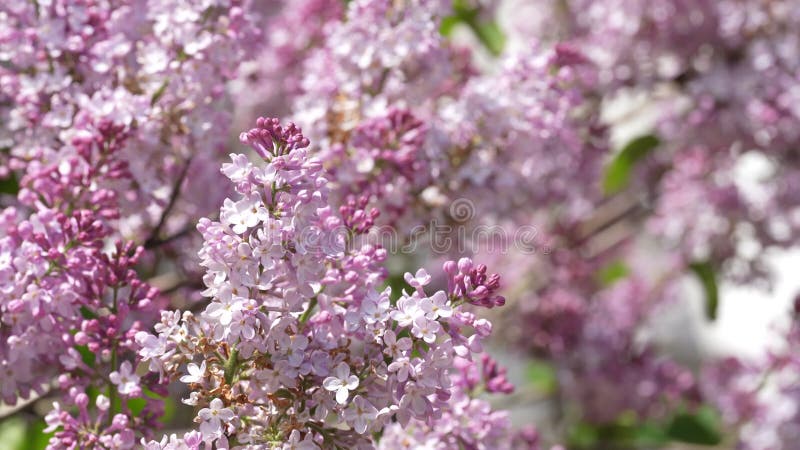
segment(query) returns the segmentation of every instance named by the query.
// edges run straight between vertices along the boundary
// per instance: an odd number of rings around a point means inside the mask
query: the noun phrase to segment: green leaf
[[[46,448],[50,439],[55,432],[44,433],[46,426],[44,419],[39,419],[28,426],[26,436],[26,445],[23,450],[42,450]]]
[[[283,388],[285,389],[280,389],[276,391],[275,391],[273,395],[280,398],[290,399],[294,399],[294,395],[287,389]]]
[[[97,314],[85,306],[81,306],[80,309],[81,316],[85,319],[95,319],[97,318]]]
[[[576,449],[613,448],[617,449],[648,448],[661,448],[670,441],[662,427],[654,423],[640,421],[632,411],[621,415],[616,422],[598,425],[582,422],[575,425],[568,431],[569,448]]]
[[[699,409],[696,413],[692,414],[688,413],[681,413],[675,416],[666,429],[667,435],[673,440],[691,444],[714,446],[720,443],[722,439],[719,429],[719,422],[715,412],[710,408],[705,407]]]
[[[169,424],[175,416],[177,410],[175,399],[169,396],[163,397],[160,395],[147,388],[143,388],[143,393],[150,399],[163,401],[163,415],[157,420],[164,424]],[[147,402],[147,399],[143,398],[137,398],[133,399],[129,399],[127,405],[136,415],[140,414]]]
[[[80,345],[75,347],[80,354],[84,363],[90,367],[93,367],[95,363],[95,354],[89,350],[86,345]]]
[[[21,450],[25,449],[25,441],[27,425],[26,421],[19,417],[10,417],[0,423],[0,441],[4,449],[13,450]]]
[[[689,265],[689,267],[692,271],[699,279],[705,292],[705,310],[707,318],[712,321],[716,319],[718,310],[719,298],[718,286],[714,269],[710,262],[696,262]]]
[[[155,105],[165,92],[169,82],[168,80],[165,80],[152,96],[150,104],[151,106]]]
[[[147,404],[147,400],[143,398],[129,398],[126,404],[134,416],[139,416]]]
[[[89,385],[86,389],[86,394],[89,396],[90,400],[90,404],[94,404],[94,403],[98,396],[102,393],[98,387],[93,385]]]
[[[537,361],[529,363],[526,371],[528,380],[538,391],[544,394],[549,394],[555,392],[557,385],[557,378],[556,373],[552,366],[546,363]]]
[[[159,419],[160,423],[166,424],[170,423],[173,419],[175,417],[177,408],[175,398],[167,396],[163,398],[164,404],[164,410],[163,414]]]
[[[567,433],[567,441],[569,444],[569,448],[574,448],[579,449],[588,448],[596,444],[598,440],[597,428],[587,423],[578,423],[571,427]]]
[[[637,163],[643,159],[654,149],[661,143],[656,136],[650,135],[645,135],[634,139],[627,144],[616,156],[606,168],[603,185],[605,194],[613,194],[619,192],[628,186],[633,169]]]
[[[622,413],[614,422],[602,424],[594,424],[583,422],[576,423],[569,428],[567,435],[567,439],[570,449],[581,449],[610,448],[617,449],[662,448],[670,442],[679,442],[698,445],[718,445],[722,439],[720,432],[719,420],[715,411],[709,407],[702,407],[691,413],[686,411],[679,412],[666,423],[643,421],[632,411]]]
[[[19,183],[14,173],[12,171],[8,177],[0,179],[0,194],[5,194],[16,195],[19,191]]]
[[[493,21],[481,23],[475,22],[476,23],[469,22],[467,23],[484,46],[492,55],[499,56],[505,47],[506,37],[497,23]]]
[[[46,426],[44,419],[40,418],[29,421],[21,417],[17,416],[15,417],[10,417],[0,422],[0,447],[4,450],[42,450],[46,448],[50,438],[54,433],[44,433]]]
[[[631,273],[629,268],[623,261],[616,261],[600,269],[597,274],[597,280],[604,286],[609,286],[622,279],[626,278]]]
[[[457,15],[452,15],[443,18],[440,25],[440,34],[446,37],[451,37],[452,33],[456,26],[462,22]]]
[[[453,6],[454,15],[443,18],[440,27],[440,33],[446,37],[451,35],[456,25],[463,24],[467,26],[481,43],[492,55],[497,56],[501,54],[505,45],[506,37],[502,30],[495,20],[481,21],[480,7],[473,7],[463,0],[455,0]]]

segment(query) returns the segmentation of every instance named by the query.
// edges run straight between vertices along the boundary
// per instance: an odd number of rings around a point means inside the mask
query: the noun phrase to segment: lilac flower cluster
[[[54,167],[32,171],[22,179],[18,200],[21,206],[3,209],[0,230],[0,269],[3,285],[0,301],[1,323],[0,366],[3,372],[2,400],[11,405],[35,395],[46,395],[55,386],[64,393],[64,406],[57,402],[46,418],[51,430],[59,429],[51,441],[52,448],[85,448],[100,445],[131,448],[138,437],[151,435],[161,408],[159,401],[149,401],[136,417],[130,413],[129,399],[142,397],[143,389],[161,390],[154,378],[142,379],[131,370],[138,348],[133,338],[153,317],[158,291],[141,281],[134,268],[144,250],[131,242],[118,241],[109,251],[105,244],[114,231],[110,224],[120,216],[116,191],[101,186],[127,183],[131,177],[127,165],[117,157],[129,136],[126,128],[104,121],[99,123],[86,122],[76,129],[61,163]],[[101,390],[92,408],[88,408],[88,389]]]
[[[723,415],[724,420],[739,430],[739,447],[746,450],[764,449],[779,450],[792,448],[798,436],[800,393],[798,389],[798,347],[800,332],[797,322],[799,300],[794,301],[794,321],[785,333],[785,346],[771,350],[765,357],[757,361],[744,361],[734,358],[727,358],[709,366],[704,374],[702,387],[708,397]]]
[[[252,17],[239,2],[172,2],[152,1],[134,2],[57,1],[44,4],[14,2],[0,6],[0,88],[3,148],[4,177],[12,170],[35,176],[37,172],[69,163],[70,152],[64,151],[84,122],[109,122],[127,129],[127,141],[116,158],[127,165],[132,183],[106,186],[117,191],[121,210],[119,233],[130,239],[144,238],[156,227],[166,209],[174,213],[158,232],[174,233],[222,199],[205,194],[195,195],[198,190],[192,180],[214,179],[227,133],[208,132],[226,124],[228,114],[218,108],[226,93],[224,84],[236,73],[231,69],[249,52],[256,34]],[[176,204],[170,205],[175,178],[188,180],[185,193]]]
[[[344,222],[328,206],[328,189],[320,163],[307,154],[308,141],[292,123],[283,128],[276,119],[259,119],[256,128],[240,135],[267,163],[257,166],[239,154],[221,169],[236,186],[237,197],[224,200],[219,223],[204,219],[198,226],[205,239],[200,262],[206,269],[204,295],[212,299],[202,312],[164,312],[154,335],[143,331],[136,334],[142,359],[162,380],[179,377],[191,390],[184,403],[201,407],[196,419],[203,442],[216,444],[218,448],[261,446],[294,448],[371,447],[374,434],[393,422],[405,427],[411,422],[430,425],[453,407],[453,368],[456,359],[470,360],[482,350],[481,342],[492,330],[489,322],[464,309],[465,303],[490,307],[504,302],[496,294],[500,278],[468,259],[444,264],[450,280],[448,289],[429,294],[424,289],[432,279],[424,269],[405,277],[412,290],[392,300],[391,289],[378,290],[385,251],[368,245],[352,250],[344,243],[360,231],[350,227],[344,236],[334,234]],[[463,392],[455,403],[484,413],[474,420],[493,420],[486,404],[469,405],[471,400]],[[497,368],[489,364],[490,389],[508,390]],[[180,443],[149,443],[150,448],[176,448],[198,438],[193,434]]]
[[[251,6],[262,16],[261,23],[264,29],[269,31],[260,36],[261,42],[252,58],[239,64],[237,76],[232,82],[232,89],[235,111],[235,122],[238,130],[251,125],[253,118],[258,116],[259,112],[270,111],[274,114],[286,114],[289,109],[289,98],[300,93],[300,85],[303,78],[304,62],[308,55],[325,42],[327,24],[342,17],[345,3],[340,0],[272,0],[256,2]]]
[[[485,372],[492,371],[494,362],[484,359],[483,372],[481,380],[473,379],[467,380],[464,375],[455,376],[448,407],[443,411],[441,417],[431,421],[411,420],[408,424],[394,423],[386,427],[377,447],[383,449],[405,449],[422,448],[443,449],[458,448],[491,449],[495,448],[529,450],[540,448],[537,433],[531,428],[511,433],[511,425],[508,413],[504,411],[493,411],[489,403],[485,400],[475,397],[474,393],[479,389],[484,389],[488,392],[508,392],[508,382],[502,374]],[[473,373],[478,370],[475,362],[456,359],[456,367],[466,373]]]
[[[566,45],[528,49],[505,56],[498,71],[482,73],[472,63],[470,53],[441,37],[438,25],[453,9],[434,1],[396,3],[382,0],[350,2],[344,18],[326,21],[327,39],[307,56],[300,95],[296,96],[291,113],[320,145],[323,165],[331,171],[335,203],[364,202],[382,212],[378,223],[404,229],[423,223],[426,217],[447,217],[448,199],[469,198],[484,214],[502,218],[528,202],[567,203],[566,210],[586,210],[589,191],[596,192],[592,184],[578,185],[559,182],[564,171],[575,171],[577,176],[597,179],[603,165],[605,130],[598,122],[597,101],[590,96],[597,77],[595,66],[575,48]],[[557,149],[560,158],[548,156]]]

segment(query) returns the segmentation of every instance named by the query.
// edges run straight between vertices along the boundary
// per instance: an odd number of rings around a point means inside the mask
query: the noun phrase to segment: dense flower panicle
[[[561,203],[567,217],[585,213],[594,199],[605,153],[603,145],[605,132],[598,122],[598,107],[590,96],[596,75],[594,66],[575,49],[567,46],[559,46],[552,49],[530,49],[505,56],[499,73],[477,76],[470,79],[454,103],[439,110],[436,126],[447,136],[448,144],[441,153],[448,159],[438,164],[437,173],[448,173],[446,180],[439,188],[451,198],[463,197],[471,200],[481,215],[509,217],[523,204],[545,209]],[[563,182],[565,173],[577,182]],[[492,195],[493,192],[505,192],[503,196]]]
[[[561,389],[567,401],[581,406],[581,419],[587,422],[601,424],[612,423],[625,411],[635,411],[639,416],[658,420],[667,416],[679,405],[695,405],[699,399],[697,381],[691,372],[666,355],[659,354],[654,343],[641,337],[652,316],[658,313],[664,305],[671,302],[673,285],[664,281],[662,285],[636,273],[605,287],[599,283],[591,260],[574,261],[559,251],[561,268],[538,291],[536,300],[517,304],[514,312],[522,317],[523,328],[507,336],[533,354],[551,361],[557,370]]]
[[[722,171],[729,168],[723,167],[706,152],[699,148],[686,151],[681,158],[673,163],[672,170],[664,176],[661,182],[660,197],[653,217],[649,223],[649,230],[670,244],[680,248],[686,261],[725,261],[737,257],[742,258],[736,247],[735,235],[738,224],[750,221],[748,207],[740,192],[731,179],[724,179],[721,174],[713,175],[718,181],[710,183],[708,178],[713,170]],[[688,215],[695,217],[691,223],[685,219]],[[685,214],[677,215],[671,211],[681,211]]]
[[[607,77],[624,83],[634,79],[676,77],[688,69],[692,58],[705,45],[718,43],[719,38],[716,32],[718,18],[715,13],[715,2],[675,0],[657,3],[635,0],[617,0],[594,2],[578,0],[570,3],[574,13],[576,28],[570,31],[603,38],[593,42],[588,42],[591,38],[587,36],[587,44],[593,56],[602,61],[609,71]]]
[[[532,328],[529,335],[521,339],[523,346],[534,354],[545,357],[559,357],[574,350],[579,345],[581,333],[586,321],[588,305],[579,293],[561,286],[555,286],[551,288],[540,291],[534,301],[519,306],[520,311],[525,317],[525,323]]]
[[[257,122],[257,128],[251,130],[241,135],[239,140],[252,146],[262,158],[271,159],[288,153],[295,149],[308,147],[309,143],[308,139],[303,136],[300,129],[291,123],[284,129],[279,123],[278,119],[259,118]]]
[[[600,190],[603,165],[606,159],[606,131],[599,121],[599,97],[595,94],[600,76],[599,68],[575,45],[559,45],[551,49],[530,49],[507,56],[499,73],[478,74],[468,71],[450,77],[465,81],[437,91],[436,102],[398,102],[411,114],[425,123],[425,138],[413,139],[413,164],[432,175],[410,179],[401,165],[384,177],[383,168],[393,166],[393,161],[383,161],[361,149],[366,136],[385,136],[385,126],[375,129],[376,125],[398,123],[386,120],[398,111],[392,102],[391,80],[395,72],[385,69],[386,82],[377,89],[370,85],[342,94],[342,83],[332,83],[333,110],[338,114],[309,120],[312,132],[334,144],[321,157],[334,175],[334,185],[354,186],[372,196],[382,213],[393,207],[386,194],[361,181],[373,176],[379,189],[390,188],[399,205],[422,205],[427,211],[448,204],[436,198],[467,198],[480,214],[471,226],[486,218],[510,217],[518,224],[554,229],[555,239],[580,242],[582,223],[604,199]],[[669,408],[646,408],[654,398],[667,399],[671,406],[693,396],[691,377],[650,351],[634,349],[633,338],[640,326],[619,325],[618,335],[608,342],[585,336],[584,326],[604,323],[605,313],[587,307],[597,288],[595,273],[612,259],[608,256],[567,277],[556,276],[548,292],[539,292],[536,298],[519,304],[530,313],[519,316],[535,326],[525,328],[534,334],[533,345],[548,354],[567,376],[579,381],[564,384],[569,399],[592,406],[586,420],[613,420],[619,413],[632,408],[644,415],[663,416]],[[616,388],[622,379],[641,380],[642,389],[626,392],[615,406],[603,411],[603,402],[590,399],[580,388],[584,382],[604,376],[604,386]],[[568,358],[575,351],[582,356],[599,352],[608,365],[624,357],[640,362],[609,373],[606,367],[580,367],[580,357]],[[503,297],[493,297],[490,280],[486,286],[475,290],[474,303],[487,306],[504,303]],[[522,205],[558,211],[554,220],[517,212]],[[296,115],[305,121],[308,114],[323,111],[300,102],[295,106]],[[356,56],[362,44],[357,34],[351,34],[348,46],[341,46]],[[425,58],[430,47],[417,47],[406,55],[406,59]],[[439,50],[456,69],[454,52],[447,46],[439,43]],[[368,142],[377,149],[395,149],[397,145],[372,138]],[[530,265],[530,258],[499,261],[503,266]],[[446,266],[451,286],[457,286],[455,266]],[[544,271],[567,272],[556,261]],[[352,27],[356,20],[332,25],[332,29]],[[321,64],[311,65],[307,78],[313,79]],[[397,189],[416,179],[419,188]],[[667,373],[681,373],[680,381],[672,382]],[[469,292],[483,282],[463,288]],[[418,199],[409,192],[424,192]],[[557,299],[572,299],[560,306]],[[368,9],[351,9],[364,15]],[[577,268],[575,257],[568,267]],[[642,309],[642,317],[653,309]],[[527,334],[521,341],[532,342]],[[319,91],[310,91],[317,100]],[[531,315],[530,304],[537,305]],[[379,1],[368,4],[374,9]]]
[[[693,407],[700,401],[694,374],[668,355],[660,354],[655,343],[640,338],[641,332],[646,329],[647,322],[672,295],[667,287],[657,290],[651,283],[633,275],[630,280],[619,281],[593,298],[588,299],[591,303],[587,310],[587,316],[578,350],[564,358],[563,367],[572,373],[565,380],[566,391],[584,408],[584,418],[593,423],[611,423],[626,411],[635,411],[639,417],[646,417],[657,420],[670,416],[678,406]],[[627,358],[627,364],[618,364],[621,357]]]
[[[587,411],[585,419],[602,423],[614,422],[617,413],[631,409],[643,416],[662,417],[670,408],[647,408],[656,392],[662,392],[669,405],[697,402],[698,380],[650,346],[634,339],[675,288],[684,274],[705,263],[727,282],[768,282],[773,273],[764,261],[765,249],[796,245],[797,203],[796,189],[797,157],[784,149],[797,147],[797,110],[789,106],[797,90],[797,15],[792,2],[740,1],[726,2],[550,1],[554,14],[562,22],[545,30],[527,29],[538,38],[563,38],[597,67],[596,81],[583,93],[605,103],[619,94],[646,92],[659,110],[652,131],[661,141],[635,170],[629,191],[617,196],[596,196],[606,152],[598,152],[591,171],[572,178],[573,170],[557,166],[552,173],[559,179],[575,180],[570,185],[554,181],[531,191],[543,195],[543,200],[561,198],[554,188],[569,185],[576,206],[569,215],[558,212],[516,214],[517,224],[532,224],[548,233],[552,245],[576,254],[570,263],[548,256],[535,259],[503,255],[494,267],[509,275],[511,266],[522,264],[532,268],[519,278],[504,278],[513,291],[531,293],[533,298],[515,304],[523,314],[509,316],[508,322],[531,332],[517,342],[550,360],[560,369],[561,388]],[[636,280],[638,294],[630,295],[616,287],[609,289],[597,280],[604,268],[624,260],[627,266],[639,263],[634,251],[654,237],[668,256],[660,275]],[[757,162],[762,168],[755,192],[747,184],[741,168]],[[634,198],[605,224],[595,225],[606,209],[612,210],[626,199]],[[584,165],[592,158],[583,143],[578,149],[576,161]],[[631,385],[621,380],[635,380],[641,389],[618,391],[614,386]],[[523,184],[516,182],[508,199],[527,192]],[[616,331],[608,335],[599,340],[591,335],[604,328]],[[537,168],[547,167],[556,157],[536,159]],[[493,202],[475,209],[485,214],[495,211]],[[637,327],[627,324],[628,311],[635,311]],[[524,32],[530,16],[523,15],[518,29]],[[600,300],[615,299],[604,313]],[[637,305],[639,296],[651,299],[650,305]],[[608,392],[609,398],[595,398],[600,390]],[[483,167],[464,172],[471,178]],[[588,362],[607,360],[593,369]],[[754,392],[740,394],[744,402]],[[603,246],[599,252],[593,245],[596,240]],[[531,280],[530,271],[544,280]],[[595,228],[600,236],[583,231]],[[581,192],[590,183],[596,187]]]
[[[448,290],[454,298],[466,298],[472,304],[489,308],[505,305],[505,298],[496,294],[500,286],[499,282],[500,278],[498,274],[486,275],[487,266],[480,264],[474,267],[471,260],[464,258],[457,263],[450,261],[445,263],[443,269],[448,278]]]
[[[738,446],[746,450],[765,449],[783,450],[793,448],[798,437],[800,394],[798,383],[800,328],[797,321],[800,309],[800,296],[796,296],[791,314],[792,322],[788,329],[782,331],[785,341],[762,357],[754,360],[744,360],[731,357],[720,360],[708,365],[703,375],[701,387],[709,400],[719,411],[725,421],[738,430]]]
[[[597,123],[597,107],[590,94],[595,85],[596,69],[577,49],[567,46],[530,49],[504,58],[500,73],[478,73],[459,49],[441,38],[436,27],[449,10],[433,2],[406,2],[367,1],[350,3],[346,20],[329,22],[326,43],[308,57],[305,90],[297,99],[292,112],[321,146],[320,158],[333,175],[333,201],[341,203],[364,196],[382,215],[376,222],[409,229],[420,224],[419,216],[444,217],[448,199],[469,198],[488,217],[502,216],[531,201],[548,206],[567,201],[569,210],[583,211],[589,206],[585,197],[596,190],[596,183],[568,183],[559,181],[565,171],[573,171],[576,179],[598,180],[603,159],[604,128]],[[414,38],[407,40],[393,53],[398,37],[415,27]],[[487,195],[492,192],[505,192],[503,196]]]
[[[219,148],[227,138],[224,133],[208,133],[228,120],[217,108],[235,61],[243,56],[254,31],[241,7],[224,2],[220,4],[173,2],[57,2],[0,5],[0,105],[3,180],[19,184],[19,194],[3,198],[2,203],[16,205],[5,210],[2,231],[5,281],[0,307],[2,314],[0,363],[4,369],[3,400],[12,405],[32,392],[63,394],[48,418],[52,448],[135,447],[140,437],[150,437],[157,428],[161,401],[142,395],[147,390],[163,394],[156,378],[135,374],[136,332],[150,327],[162,305],[157,290],[140,280],[137,263],[153,260],[128,238],[149,246],[164,234],[174,234],[200,212],[217,203],[213,195],[192,188],[216,175]],[[90,402],[86,393],[90,388],[105,393]],[[190,194],[177,196],[185,180]],[[128,400],[137,398],[136,414]]]
[[[716,362],[705,369],[702,377],[700,386],[705,396],[709,398],[722,415],[725,422],[740,425],[757,418],[764,412],[764,406],[759,400],[759,385],[762,381],[762,368],[754,364],[749,364],[735,358],[729,357]]]
[[[509,276],[506,284],[514,294],[508,316],[502,318],[504,337],[536,357],[551,362],[558,375],[560,397],[566,408],[572,405],[580,411],[579,421],[603,426],[614,422],[625,412],[635,411],[638,417],[659,421],[667,417],[680,405],[696,405],[699,400],[697,383],[691,372],[668,356],[661,353],[646,332],[654,317],[676,297],[674,291],[683,269],[680,258],[662,260],[660,270],[647,269],[642,259],[651,257],[636,254],[627,237],[599,251],[592,249],[592,230],[584,222],[556,221],[555,230],[535,237],[552,249],[545,253],[515,250],[493,256],[482,254],[493,266],[503,267]],[[621,279],[604,280],[606,268],[618,266],[625,260],[622,270],[627,272]]]
[[[108,226],[101,245],[110,246],[132,240],[152,250],[140,255],[138,269],[144,278],[166,269],[161,262],[168,258],[174,274],[166,274],[167,283],[159,284],[184,303],[197,293],[179,287],[193,284],[180,279],[198,273],[194,259],[198,239],[187,238],[195,220],[217,206],[226,193],[206,188],[221,178],[218,169],[228,137],[229,116],[221,107],[226,97],[226,83],[236,74],[230,69],[251,52],[257,32],[248,2],[66,1],[3,4],[0,8],[0,161],[0,177],[12,187],[18,180],[21,190],[18,196],[2,196],[0,204],[39,208],[34,203],[46,201],[54,211],[69,213],[81,203]],[[90,242],[75,241],[76,248]]]
[[[325,163],[330,169],[331,176],[336,180],[335,195],[343,197],[338,203],[349,203],[363,199],[370,204],[377,204],[376,210],[381,212],[382,223],[392,224],[397,218],[408,214],[416,193],[430,182],[423,152],[426,134],[426,128],[423,122],[415,117],[411,111],[404,109],[390,109],[385,116],[366,120],[358,125],[353,131],[349,141],[334,145],[333,150],[327,155]]]
[[[412,214],[419,208],[420,193],[431,183],[428,142],[429,121],[439,97],[463,84],[463,73],[470,64],[461,64],[462,55],[443,39],[438,30],[438,22],[448,10],[444,2],[426,0],[400,3],[383,0],[350,2],[344,17],[327,22],[325,41],[305,59],[300,93],[292,100],[292,114],[318,145],[320,159],[332,175],[332,201],[340,205],[366,196],[370,207],[382,212],[377,224],[405,226],[420,220]]]
[[[0,231],[3,288],[0,292],[0,337],[0,365],[3,369],[2,401],[14,405],[19,398],[30,398],[33,391],[42,396],[55,387],[64,393],[63,407],[57,402],[47,418],[50,431],[56,431],[50,442],[51,448],[84,448],[99,444],[131,449],[139,437],[152,435],[160,415],[160,401],[149,400],[137,417],[132,416],[126,402],[118,405],[119,399],[140,398],[144,389],[161,390],[153,377],[143,379],[132,371],[138,346],[132,338],[153,316],[159,291],[141,281],[134,269],[144,250],[131,242],[117,242],[111,251],[106,250],[106,242],[113,234],[112,222],[120,216],[115,192],[101,186],[114,183],[125,183],[131,178],[125,164],[118,160],[121,144],[127,137],[126,129],[104,122],[76,132],[61,165],[25,175],[18,197],[19,202],[33,211],[26,218],[22,210],[11,207],[3,210]],[[91,407],[86,392],[91,386],[104,392]],[[107,422],[110,426],[84,431],[94,421]],[[109,399],[117,399],[112,406]]]
[[[110,127],[94,136],[88,132],[73,141],[76,146],[73,156],[61,165],[24,178],[18,197],[21,203],[35,210],[27,219],[24,212],[12,207],[3,210],[2,236],[3,240],[4,282],[2,307],[4,343],[4,365],[13,366],[7,358],[19,358],[20,378],[9,377],[3,388],[8,391],[3,401],[16,403],[14,383],[25,383],[35,376],[38,384],[44,384],[53,372],[46,369],[59,354],[52,352],[54,345],[58,347],[71,343],[61,343],[60,333],[76,329],[83,319],[79,311],[82,303],[102,302],[105,291],[103,269],[110,270],[113,263],[103,251],[103,240],[111,231],[108,222],[118,216],[115,192],[96,187],[97,182],[104,179],[117,180],[125,177],[125,171],[112,160],[117,139],[124,139],[124,135]],[[129,263],[129,256],[125,255],[121,273],[115,274],[110,284],[116,284]],[[119,252],[130,253],[134,246],[129,246]],[[22,347],[30,347],[30,351],[22,351]],[[29,367],[34,363],[41,366],[34,368]],[[27,397],[29,387],[22,395]]]
[[[163,212],[169,208],[174,216],[160,231],[174,233],[200,212],[221,200],[207,193],[196,195],[197,189],[186,189],[177,204],[170,204],[174,179],[187,170],[189,187],[199,186],[192,181],[213,179],[227,137],[225,132],[208,132],[225,124],[228,116],[217,106],[225,94],[225,82],[234,75],[230,68],[250,50],[255,32],[249,16],[238,2],[166,2],[158,1],[110,2],[53,2],[40,6],[34,3],[7,5],[0,7],[0,59],[4,63],[0,75],[0,95],[5,99],[0,114],[4,118],[0,134],[9,147],[5,168],[35,177],[38,171],[69,163],[70,153],[64,151],[85,123],[107,123],[126,128],[128,135],[118,159],[131,172],[131,184],[105,186],[119,193],[121,216],[120,233],[129,238],[143,238],[157,225]]]
[[[449,407],[441,417],[429,423],[415,420],[404,426],[398,423],[394,423],[385,428],[377,449],[404,449],[427,448],[441,450],[461,447],[482,450],[501,448],[512,450],[536,450],[540,449],[538,436],[532,429],[512,433],[509,415],[502,411],[492,411],[489,403],[484,400],[471,398],[463,393],[459,388],[455,388],[449,403]]]
[[[499,365],[492,357],[487,354],[482,354],[480,364],[470,360],[460,359],[455,359],[455,367],[459,370],[459,375],[453,383],[461,385],[466,392],[473,392],[477,389],[482,389],[487,392],[494,393],[500,392],[508,394],[514,391],[514,387],[506,377],[507,373],[507,369]]]
[[[334,445],[372,446],[372,434],[394,421],[406,425],[411,421],[430,423],[450,407],[452,366],[456,358],[468,360],[481,349],[480,341],[490,333],[490,323],[459,307],[466,302],[489,306],[503,304],[494,293],[499,287],[498,275],[486,276],[486,268],[463,258],[448,290],[429,294],[424,289],[431,279],[423,269],[410,279],[413,290],[393,299],[391,289],[379,290],[385,252],[368,245],[354,249],[346,242],[357,233],[332,212],[327,202],[328,188],[319,163],[307,155],[307,141],[293,124],[284,128],[274,119],[258,119],[257,127],[241,136],[265,158],[265,165],[253,164],[240,155],[232,155],[232,162],[221,169],[235,184],[239,197],[225,200],[218,223],[203,219],[198,227],[206,240],[201,255],[209,304],[201,314],[164,312],[155,334],[137,333],[141,358],[164,379],[179,374],[192,391],[184,403],[203,407],[196,418],[204,442],[214,442],[221,447],[300,445],[316,448]],[[487,362],[490,390],[504,392],[509,389],[501,371]],[[484,414],[489,414],[486,404],[477,408]],[[483,443],[483,435],[470,438]]]
[[[310,136],[323,147],[327,147],[328,139],[350,131],[355,123],[351,119],[360,119],[363,114],[383,105],[423,103],[447,87],[451,73],[450,52],[437,28],[438,19],[446,9],[443,2],[434,0],[416,0],[412,2],[398,3],[385,0],[362,0],[349,3],[344,19],[331,25],[324,46],[309,56],[305,63],[307,69],[301,85],[302,93],[297,99],[294,110],[304,112],[301,123],[314,124]]]
[[[537,433],[531,428],[513,431],[508,413],[504,411],[494,411],[486,400],[478,398],[475,394],[479,392],[500,393],[510,393],[514,388],[506,378],[506,370],[486,354],[482,354],[480,362],[456,357],[453,362],[455,369],[452,376],[453,385],[447,410],[443,410],[442,416],[432,421],[412,420],[408,425],[392,424],[385,428],[378,447],[388,449],[397,448],[401,449],[422,448],[445,449],[461,446],[477,449],[488,449],[497,448],[527,450],[535,450],[540,448]],[[407,279],[412,278],[411,274],[406,274]]]

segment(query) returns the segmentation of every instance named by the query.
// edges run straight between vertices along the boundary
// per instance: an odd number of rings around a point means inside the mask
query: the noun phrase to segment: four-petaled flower
[[[240,234],[255,226],[261,221],[269,217],[267,210],[263,204],[259,195],[256,193],[236,202],[226,198],[221,211],[224,222],[229,225],[234,233]]]
[[[411,297],[404,297],[397,301],[396,310],[392,311],[390,315],[393,320],[397,321],[399,326],[406,327],[412,324],[417,317],[418,317],[425,313],[419,308],[418,299]]]
[[[404,279],[407,284],[416,289],[420,289],[431,281],[431,277],[424,268],[420,268],[415,275],[407,272],[404,275]]]
[[[305,356],[304,350],[308,346],[309,340],[305,335],[292,335],[286,337],[285,346],[289,364],[294,367],[299,367],[304,360]]]
[[[134,373],[130,361],[126,361],[121,364],[119,371],[115,371],[109,374],[109,378],[113,384],[117,385],[117,388],[120,393],[124,395],[135,396],[139,394],[141,390],[139,384],[140,377]]]
[[[318,450],[319,446],[314,443],[312,439],[312,433],[307,433],[303,439],[301,439],[301,435],[299,430],[294,429],[289,436],[288,442],[284,443],[284,444],[281,450]]]
[[[415,336],[422,339],[429,344],[435,341],[441,328],[440,324],[436,320],[431,320],[424,316],[419,316],[414,319],[411,333]]]
[[[219,398],[215,398],[210,402],[209,407],[201,409],[198,413],[198,417],[202,420],[200,427],[201,432],[205,438],[218,438],[222,433],[222,424],[231,420],[234,416],[233,410],[225,408],[223,402]]]
[[[424,311],[428,314],[431,319],[443,318],[447,318],[451,317],[453,312],[449,299],[444,291],[438,291],[423,302],[421,306]]]
[[[345,418],[357,433],[362,434],[366,432],[370,425],[376,418],[378,414],[378,410],[367,400],[358,394],[349,407],[345,411]]]
[[[410,350],[412,346],[411,338],[405,337],[398,339],[397,340],[395,332],[391,330],[386,330],[383,336],[383,342],[385,346],[384,352],[394,358],[402,357],[404,352]]]
[[[347,400],[350,391],[355,389],[359,386],[359,381],[358,377],[354,375],[350,375],[350,367],[345,363],[341,361],[334,370],[334,376],[329,376],[323,381],[323,385],[326,390],[336,392],[336,399],[339,404],[345,404]]]
[[[181,377],[180,381],[188,384],[191,383],[197,383],[201,382],[204,378],[206,369],[206,363],[204,360],[199,367],[196,363],[189,363],[187,367],[189,374]]]

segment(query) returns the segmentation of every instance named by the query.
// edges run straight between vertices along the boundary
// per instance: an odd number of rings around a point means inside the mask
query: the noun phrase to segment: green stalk
[[[318,302],[316,296],[311,298],[309,304],[308,308],[307,308],[299,319],[300,324],[305,324],[310,317],[312,313]]]
[[[232,349],[230,356],[226,361],[224,365],[224,376],[227,384],[230,386],[233,384],[233,379],[236,374],[238,366],[238,350]]]

